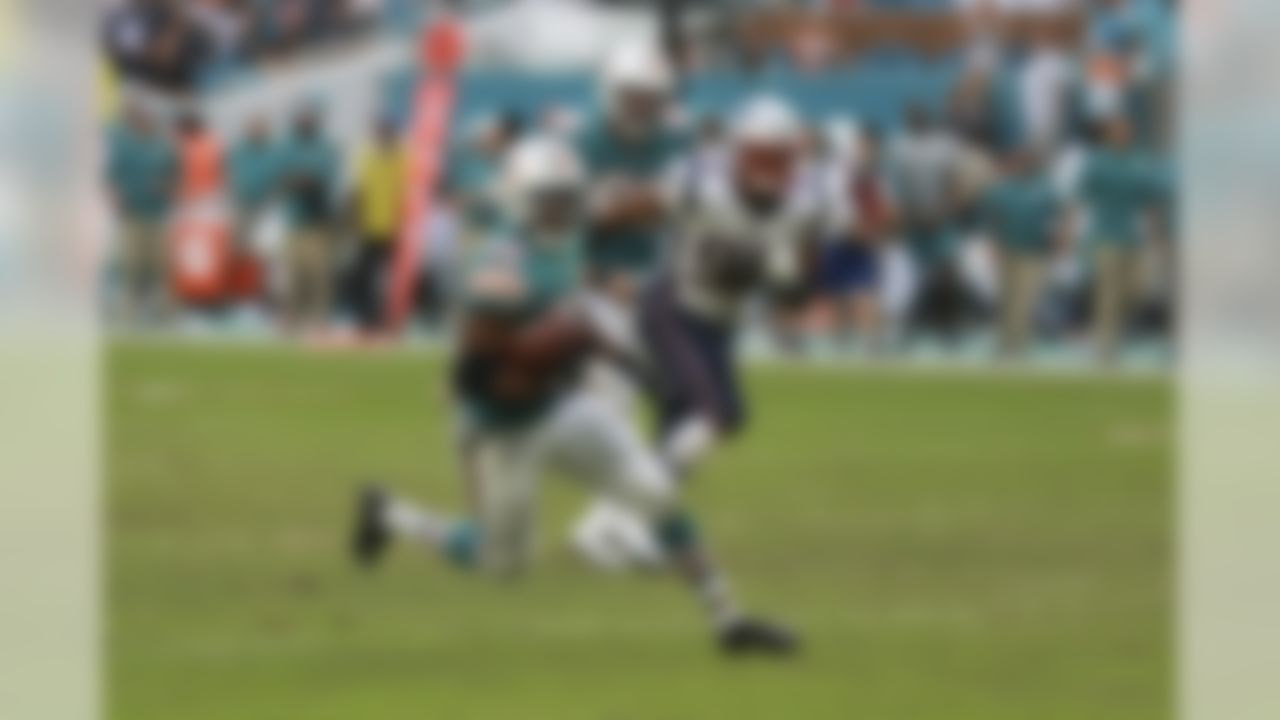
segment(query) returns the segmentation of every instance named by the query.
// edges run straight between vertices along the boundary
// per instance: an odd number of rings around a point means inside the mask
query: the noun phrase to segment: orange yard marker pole
[[[443,173],[450,125],[457,94],[456,74],[464,53],[462,30],[455,18],[445,17],[431,24],[423,34],[421,49],[424,74],[415,96],[408,135],[409,173],[404,204],[404,219],[394,254],[386,317],[386,330],[392,335],[402,332],[412,312],[421,259],[420,249]]]

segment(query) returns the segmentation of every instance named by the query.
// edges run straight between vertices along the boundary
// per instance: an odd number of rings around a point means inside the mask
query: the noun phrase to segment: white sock
[[[636,568],[659,568],[665,563],[665,554],[648,520],[639,514],[625,509],[608,500],[597,500],[582,517],[574,528],[572,540],[580,555],[592,565],[606,571],[619,571]]]
[[[669,436],[663,450],[664,457],[672,470],[679,477],[684,477],[693,470],[699,460],[714,446],[717,436],[714,424],[703,416],[696,416],[681,423]]]
[[[725,577],[718,572],[712,571],[697,583],[696,590],[714,626],[718,629],[723,629],[740,620],[742,616],[741,611]]]
[[[391,499],[387,504],[381,521],[394,535],[422,543],[434,548],[444,546],[456,526],[456,520],[396,499]]]

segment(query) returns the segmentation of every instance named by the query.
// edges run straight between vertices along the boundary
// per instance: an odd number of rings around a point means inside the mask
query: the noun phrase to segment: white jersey
[[[748,206],[733,188],[730,174],[726,170],[703,179],[690,193],[677,228],[671,259],[676,298],[682,307],[701,317],[723,323],[735,321],[745,301],[757,292],[769,287],[790,287],[802,282],[806,247],[815,237],[821,221],[820,194],[810,185],[798,184],[779,207],[769,212],[760,212]],[[725,282],[726,264],[740,265],[740,277],[732,282]]]

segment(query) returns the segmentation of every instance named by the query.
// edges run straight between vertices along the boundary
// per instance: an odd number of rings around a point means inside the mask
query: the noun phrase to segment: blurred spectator
[[[229,62],[241,54],[244,49],[249,20],[244,0],[188,0],[185,5],[192,23],[207,40],[210,62]]]
[[[939,0],[943,4],[949,3],[962,8],[972,8],[983,7],[993,11],[1024,14],[1038,14],[1055,13],[1076,8],[1090,0]]]
[[[231,197],[238,225],[235,232],[237,246],[243,249],[254,245],[253,236],[265,210],[279,188],[280,174],[280,147],[272,137],[269,123],[262,117],[253,117],[247,123],[241,137],[232,148],[228,159]]]
[[[901,214],[904,239],[915,266],[918,281],[909,319],[912,331],[927,330],[937,331],[949,339],[954,339],[968,310],[965,290],[955,262],[959,234],[955,225],[958,194],[957,156],[958,144],[955,137],[924,107],[914,106],[908,110],[906,129],[891,149],[891,159]]]
[[[707,114],[698,123],[695,142],[689,158],[687,167],[688,175],[683,181],[687,182],[689,187],[698,187],[705,179],[713,177],[725,168],[728,162],[728,149],[723,121],[717,115]]]
[[[960,4],[963,15],[965,31],[965,45],[963,49],[963,64],[966,72],[985,76],[989,78],[993,77],[1003,59],[1004,51],[1004,42],[1000,32],[1000,16],[994,3],[989,0],[963,0]]]
[[[1072,118],[1071,95],[1076,79],[1076,72],[1070,59],[1059,46],[1055,37],[1045,31],[1032,38],[1016,74],[1017,124],[1019,131],[1018,143],[1022,146],[1034,146],[1049,149],[1056,148],[1064,140]]]
[[[151,86],[178,92],[196,91],[200,83],[246,61],[284,56],[294,51],[344,38],[359,30],[375,27],[384,14],[395,10],[403,19],[417,15],[403,6],[416,0],[395,0],[395,8],[388,7],[387,0],[116,0],[107,14],[103,29],[103,43],[107,54],[124,76]]]
[[[167,321],[171,309],[166,242],[166,224],[174,205],[174,193],[178,178],[178,161],[171,143],[158,129],[153,119],[137,108],[129,108],[122,123],[110,133],[108,154],[107,181],[119,225],[119,258],[123,289],[123,320],[131,326],[146,320]]]
[[[448,317],[451,302],[457,290],[455,283],[462,255],[463,231],[463,207],[456,195],[445,193],[437,201],[425,227],[423,262],[419,277],[417,304],[419,316],[429,328],[439,328]]]
[[[216,198],[222,192],[223,170],[223,160],[221,143],[207,127],[203,118],[195,111],[187,111],[178,120],[178,147],[181,167],[180,196],[183,204],[191,204]]]
[[[1118,112],[1128,114],[1137,142],[1145,146],[1168,147],[1169,138],[1168,119],[1172,112],[1172,81],[1174,34],[1169,3],[1159,0],[1101,0],[1090,21],[1088,44],[1087,109],[1094,121]]]
[[[358,239],[358,248],[351,276],[351,297],[357,319],[363,329],[373,330],[382,318],[381,290],[403,218],[403,205],[408,177],[408,160],[395,125],[387,118],[375,123],[371,138],[360,159],[353,202]]]
[[[891,149],[891,159],[903,215],[904,231],[911,250],[921,264],[928,265],[948,258],[953,250],[954,234],[950,232],[955,199],[956,139],[946,128],[937,122],[935,116],[923,106],[914,106],[908,110],[905,128]]]
[[[494,185],[505,152],[522,132],[523,121],[516,113],[508,113],[501,116],[483,119],[470,129],[460,146],[455,149],[450,159],[445,183],[448,191],[461,206],[462,240],[465,245],[472,245],[493,229],[498,220],[498,211]]]
[[[881,251],[893,228],[896,212],[890,177],[884,157],[883,140],[878,130],[867,126],[862,133],[854,166],[837,175],[836,197],[832,202],[835,212],[833,234],[825,248],[820,262],[822,293],[834,316],[838,339],[845,339],[857,336],[876,346],[880,341],[882,313],[879,300]]]
[[[1135,148],[1130,122],[1122,115],[1117,115],[1104,123],[1102,142],[1086,159],[1080,183],[1080,193],[1090,219],[1086,237],[1093,252],[1095,289],[1093,301],[1095,349],[1102,363],[1116,360],[1118,342],[1126,329],[1139,286],[1139,251],[1143,238],[1149,230],[1150,216],[1161,188],[1160,180],[1149,158]]]
[[[1064,242],[1066,236],[1064,204],[1047,168],[1043,151],[1027,149],[1013,153],[1007,161],[1003,177],[989,191],[983,204],[983,220],[998,245],[1000,272],[999,351],[1007,357],[1018,357],[1024,354],[1032,337],[1035,315],[1041,295],[1050,254]]]
[[[105,23],[103,41],[108,55],[122,74],[162,89],[178,92],[195,90],[202,68],[212,53],[209,38],[191,19],[183,4],[160,0],[129,0],[108,12]]]
[[[958,135],[985,149],[997,148],[1001,138],[1000,99],[998,85],[992,72],[976,67],[965,67],[949,99],[949,118]]]
[[[284,319],[286,327],[291,330],[320,327],[328,318],[332,301],[335,207],[337,191],[342,172],[338,150],[324,133],[319,109],[312,106],[303,109],[296,117],[292,131],[282,151],[282,169],[290,229],[287,251],[288,259],[288,277]]]
[[[952,177],[952,209],[955,227],[959,232],[967,229],[976,218],[976,214],[987,191],[995,181],[998,175],[996,148],[984,142],[985,138],[980,135],[976,137],[957,132],[952,137],[951,169]]]

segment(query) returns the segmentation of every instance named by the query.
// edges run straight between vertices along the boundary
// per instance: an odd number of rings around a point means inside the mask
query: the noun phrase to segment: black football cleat
[[[382,520],[388,501],[387,494],[379,487],[371,485],[361,490],[357,498],[354,526],[351,542],[351,550],[356,563],[367,568],[375,566],[382,557],[392,538]]]
[[[779,626],[762,621],[750,619],[743,619],[733,623],[722,630],[719,637],[720,648],[726,655],[736,657],[755,655],[782,657],[794,655],[800,650],[800,641],[793,633]]]

